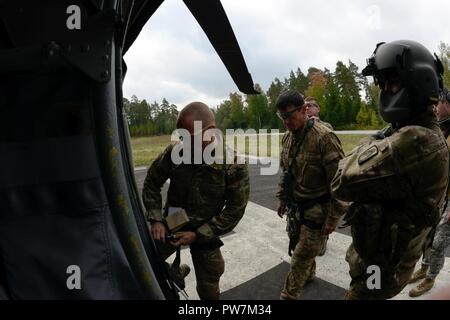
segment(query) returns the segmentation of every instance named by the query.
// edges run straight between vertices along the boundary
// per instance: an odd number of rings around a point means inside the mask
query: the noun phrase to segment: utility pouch
[[[300,238],[300,230],[301,226],[300,219],[300,215],[298,210],[296,206],[289,206],[287,209],[287,228],[286,228],[288,235],[289,239],[289,243],[288,252],[289,256],[292,256],[292,252],[297,244]]]
[[[351,232],[355,249],[364,261],[376,261],[380,264],[384,257],[380,256],[382,253],[383,242],[387,239],[383,239],[383,213],[382,206],[374,204],[359,204],[353,203],[346,215],[346,220],[352,227]]]

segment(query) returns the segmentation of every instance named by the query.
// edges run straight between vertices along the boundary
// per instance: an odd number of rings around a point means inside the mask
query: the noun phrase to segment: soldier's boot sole
[[[412,297],[418,297],[422,295],[432,289],[434,285],[435,281],[435,279],[426,278],[426,279],[421,282],[418,286],[414,288],[409,291],[409,296]]]

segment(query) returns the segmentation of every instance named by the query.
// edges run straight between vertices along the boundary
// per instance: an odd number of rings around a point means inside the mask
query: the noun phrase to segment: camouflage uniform
[[[346,259],[350,267],[351,283],[346,299],[388,299],[398,294],[407,284],[421,255],[425,240],[432,227],[440,218],[440,210],[445,198],[448,173],[448,153],[445,140],[437,124],[433,112],[428,112],[419,123],[385,131],[386,137],[378,139],[369,139],[339,163],[339,169],[332,183],[333,195],[340,199],[353,202],[345,218],[352,226],[352,235],[353,241],[347,251]],[[381,289],[368,289],[366,280],[373,274],[367,272],[367,268],[372,265],[379,266],[381,271]]]
[[[444,265],[445,259],[445,252],[446,248],[450,245],[450,223],[449,221],[450,209],[448,201],[447,202],[446,211],[443,216],[439,224],[436,228],[435,232],[431,233],[432,238],[426,248],[424,252],[422,264],[424,266],[429,266],[426,277],[430,279],[436,278],[439,273],[442,269]],[[443,133],[446,138],[447,145],[450,151],[450,131],[447,124],[447,127],[441,129]]]
[[[316,122],[317,121],[321,124],[325,126],[331,130],[334,131],[334,130],[333,126],[329,123],[321,120],[322,119],[317,118]],[[323,245],[323,246],[319,254],[321,256],[322,256],[326,253],[325,252],[327,246],[327,242],[329,238],[329,236],[327,236],[327,238]]]
[[[333,131],[334,130],[333,126],[329,123],[321,120],[320,119],[317,121],[331,130]]]
[[[427,248],[424,254],[422,265],[429,267],[427,273],[426,277],[432,279],[436,278],[439,273],[442,269],[444,265],[445,259],[445,252],[446,248],[450,245],[450,225],[449,218],[450,212],[448,209],[443,216],[439,224],[436,228],[431,246]]]
[[[298,203],[321,198],[328,197],[327,201],[315,204],[302,213],[305,221],[301,226],[300,237],[292,255],[291,268],[286,279],[283,292],[293,297],[299,297],[306,282],[315,275],[315,258],[320,252],[327,238],[322,232],[322,227],[324,223],[336,226],[340,217],[343,213],[341,204],[329,197],[330,193],[330,183],[337,169],[339,160],[344,156],[339,139],[333,132],[320,123],[310,119],[307,126],[312,126],[306,133],[306,128],[299,132],[293,133],[287,132],[282,140],[282,148],[280,164],[283,171],[288,170],[290,161],[293,161],[292,172],[294,179],[292,193],[293,201]],[[289,190],[285,190],[285,186],[282,182],[277,196],[282,205],[286,205],[286,196]]]
[[[319,123],[325,126],[331,130],[334,131],[334,129],[331,124],[322,120],[317,116],[310,116],[309,119],[314,119],[314,121]]]
[[[201,299],[213,300],[219,298],[219,280],[224,271],[224,261],[220,251],[221,242],[219,236],[230,232],[237,224],[243,216],[249,197],[249,182],[248,169],[246,164],[195,164],[185,164],[175,165],[171,160],[171,152],[174,145],[170,145],[158,156],[149,169],[144,183],[143,194],[143,199],[149,221],[162,221],[164,217],[161,208],[161,189],[166,180],[171,179],[166,203],[166,207],[181,207],[185,209],[190,221],[181,231],[194,231],[197,235],[197,241],[190,246],[197,282],[197,291]],[[164,259],[174,253],[176,247],[160,244],[160,250]]]

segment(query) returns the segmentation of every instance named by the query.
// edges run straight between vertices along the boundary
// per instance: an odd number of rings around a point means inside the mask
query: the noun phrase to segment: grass
[[[144,166],[149,166],[154,159],[158,156],[158,154],[164,150],[170,142],[170,135],[165,135],[163,136],[142,137],[132,138],[131,141],[132,149],[134,164],[135,167]]]
[[[135,167],[145,166],[149,166],[153,160],[157,157],[160,152],[162,152],[170,142],[170,135],[165,135],[163,136],[142,137],[132,138],[132,145],[134,164]],[[348,154],[353,148],[357,146],[360,140],[367,135],[350,135],[346,134],[344,135],[337,135],[341,141],[343,149],[345,154]],[[246,140],[245,147],[242,145],[237,148],[239,153],[244,153],[245,149],[249,150],[249,143],[253,146],[257,145],[256,137],[250,137]],[[273,156],[270,153],[271,139],[267,139],[268,143],[267,148],[269,152],[269,156]],[[253,155],[258,155],[255,152],[249,152]],[[248,151],[245,153],[249,154]]]
[[[341,134],[337,135],[341,142],[343,150],[346,155],[359,144],[360,140],[368,136],[366,135],[359,135],[361,134],[355,135],[350,135],[346,134],[340,135]]]

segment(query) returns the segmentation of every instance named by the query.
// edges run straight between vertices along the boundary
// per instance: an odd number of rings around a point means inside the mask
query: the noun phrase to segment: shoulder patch
[[[370,159],[377,155],[379,152],[378,147],[375,145],[373,145],[366,150],[362,152],[358,158],[358,164],[361,165],[366,162]]]

